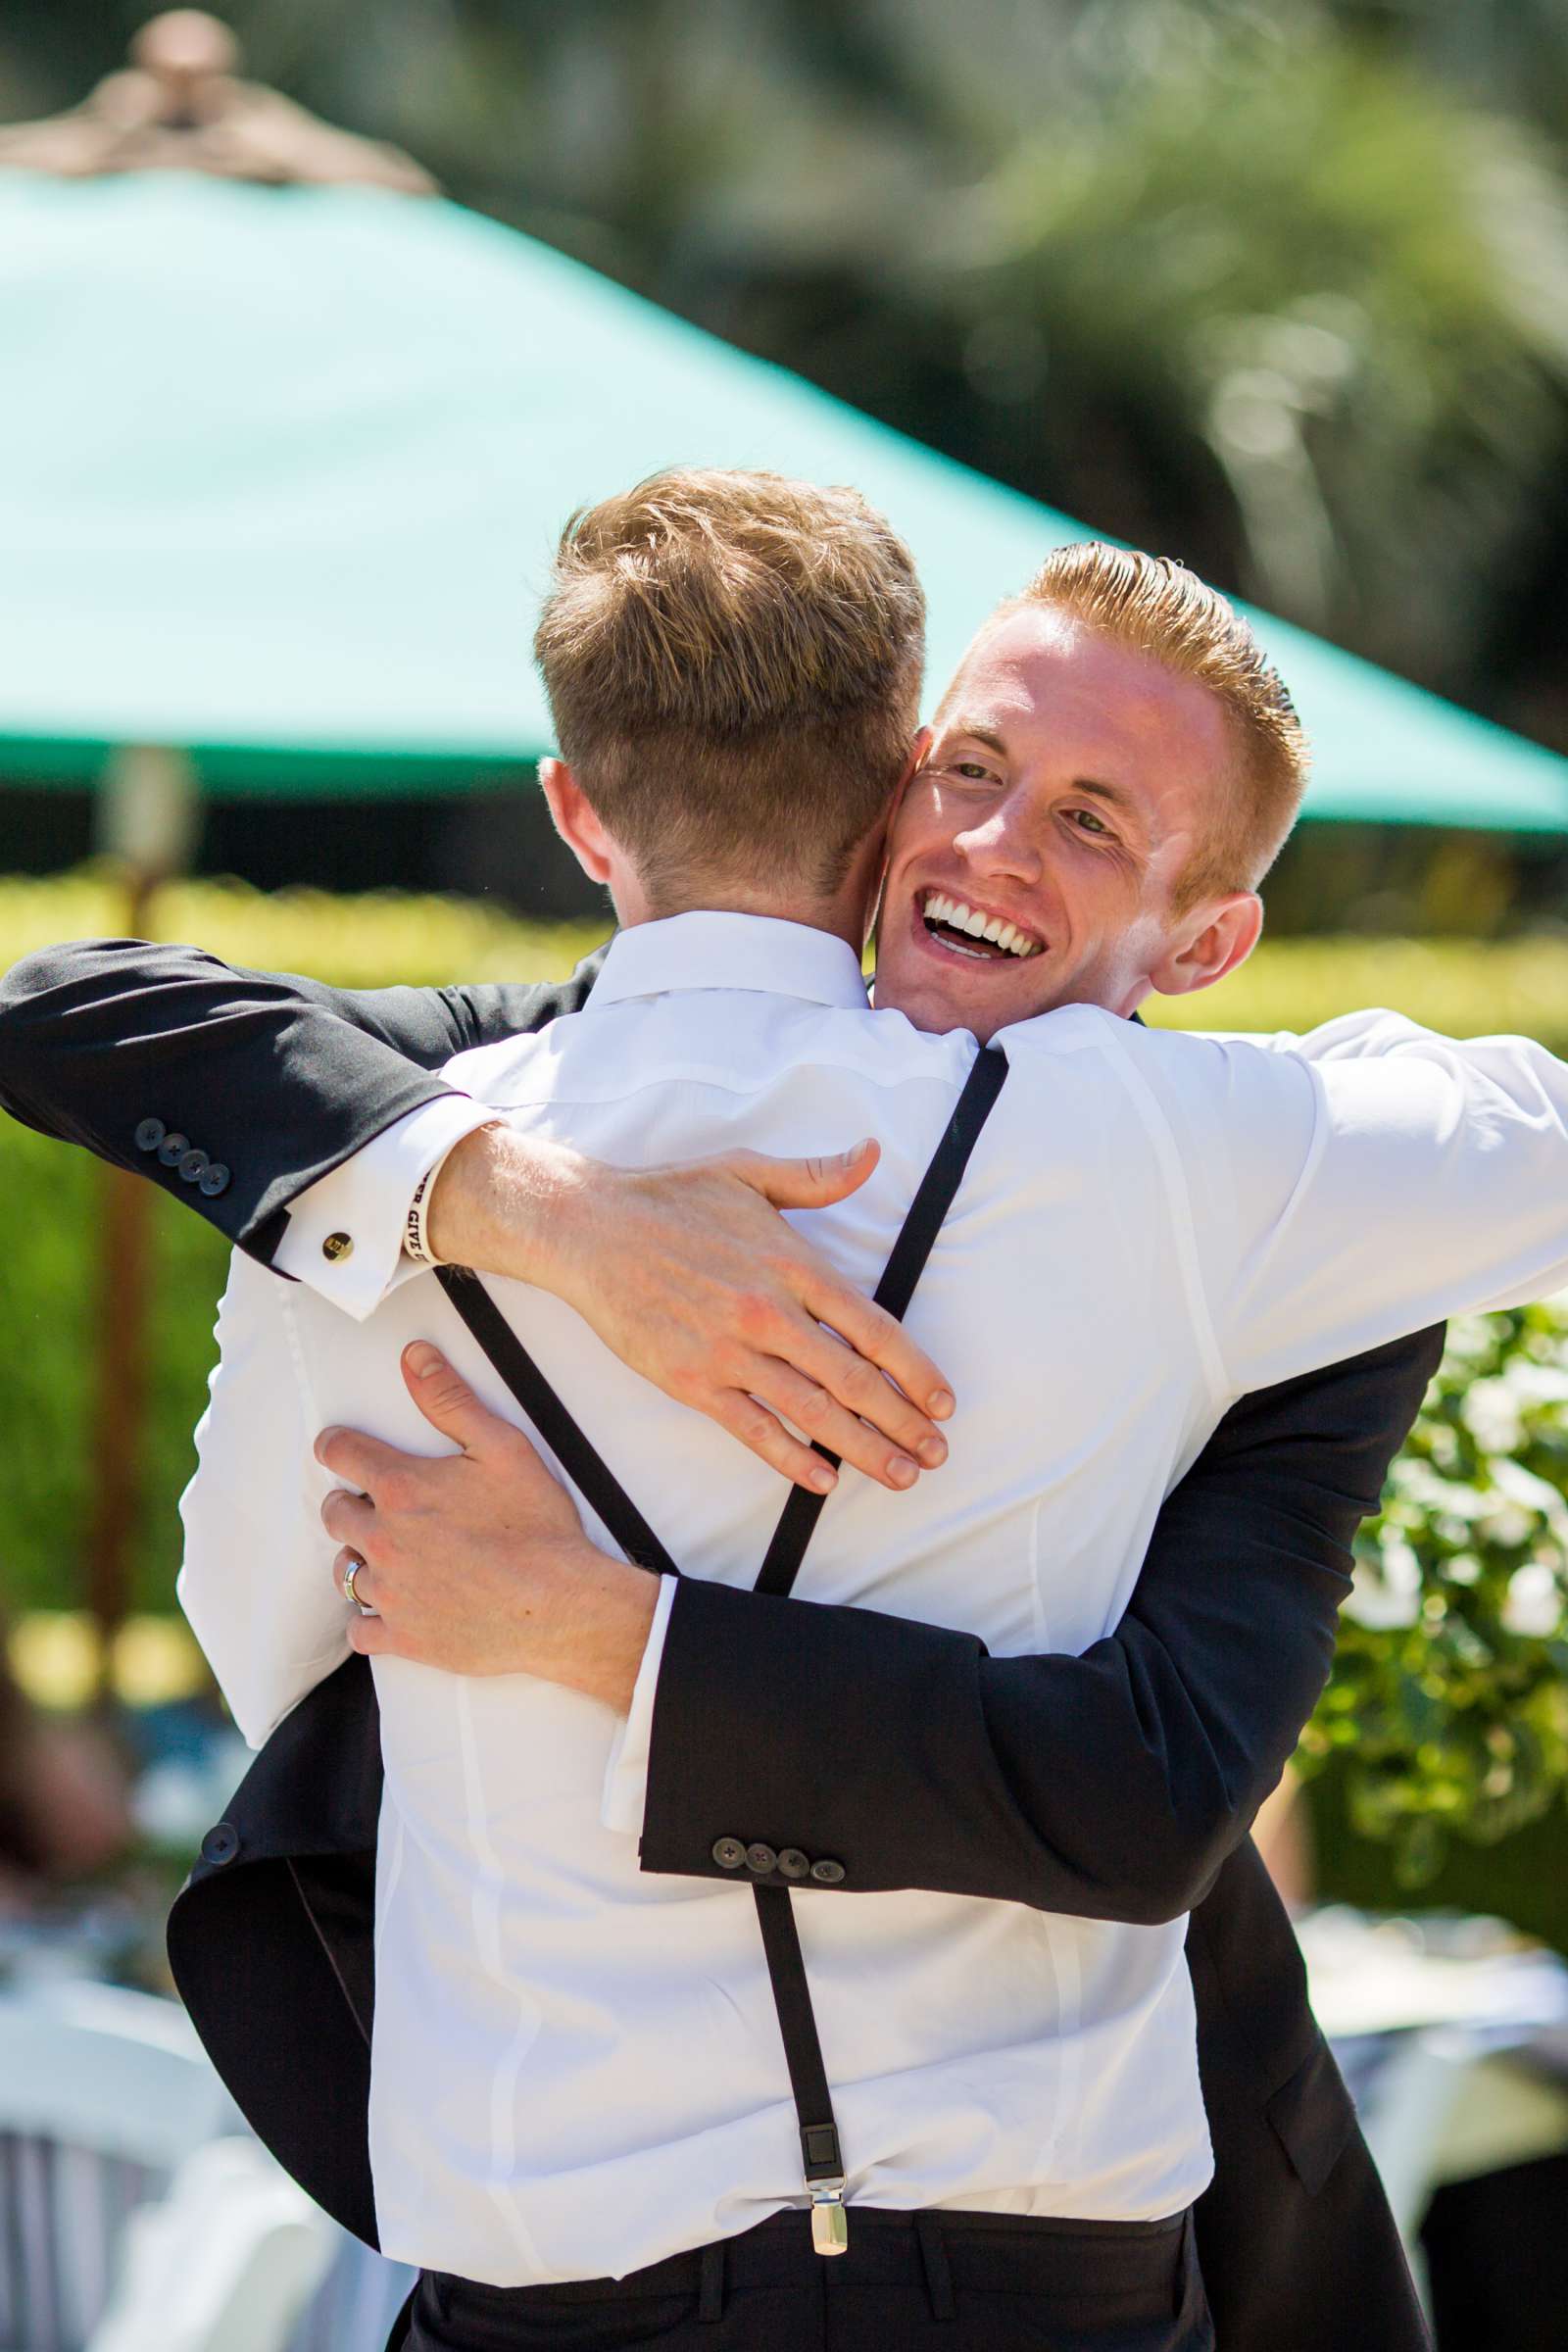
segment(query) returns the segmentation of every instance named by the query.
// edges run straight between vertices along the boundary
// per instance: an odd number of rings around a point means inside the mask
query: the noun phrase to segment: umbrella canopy
[[[357,793],[459,789],[552,748],[550,722],[528,651],[535,606],[565,513],[673,462],[759,466],[860,487],[911,543],[930,597],[929,680],[941,682],[989,608],[1083,527],[896,434],[785,373],[723,345],[535,241],[445,202],[411,203],[375,189],[270,189],[166,172],[77,181],[0,172],[0,765],[75,782],[96,774],[106,746],[137,742],[189,747],[208,791]],[[1568,832],[1568,763],[1280,622],[1260,622],[1317,748],[1309,815]]]

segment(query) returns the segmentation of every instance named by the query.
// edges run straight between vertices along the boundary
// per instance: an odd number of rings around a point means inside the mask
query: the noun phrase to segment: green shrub
[[[1392,1841],[1407,1881],[1436,1869],[1448,1832],[1493,1840],[1543,1815],[1568,1785],[1568,1309],[1563,1304],[1459,1323],[1411,1443],[1393,1477],[1382,1517],[1363,1533],[1357,1596],[1344,1629],[1334,1682],[1302,1747],[1303,1769],[1329,1772],[1361,1835]],[[0,1123],[0,1185],[15,1241],[0,1257],[5,1351],[0,1357],[0,1423],[14,1439],[0,1504],[0,1596],[12,1607],[70,1605],[81,1595],[89,1495],[99,1173],[84,1154]],[[537,929],[477,906],[436,899],[268,897],[236,885],[190,885],[167,892],[158,912],[165,935],[193,938],[239,962],[307,970],[349,984],[563,975],[596,940],[593,929]],[[1536,940],[1509,946],[1356,941],[1280,942],[1212,996],[1166,1008],[1218,1028],[1300,1029],[1367,1003],[1389,1004],[1457,1035],[1522,1028],[1568,1054],[1568,943]],[[155,1195],[150,1399],[135,1563],[137,1606],[170,1607],[178,1553],[177,1495],[194,1463],[190,1433],[202,1407],[226,1250],[205,1222]],[[119,928],[109,882],[87,873],[49,883],[0,882],[0,965],[38,943]]]
[[[1539,1818],[1568,1786],[1568,1301],[1567,1298],[1524,1309],[1453,1321],[1446,1350],[1405,1449],[1393,1468],[1380,1515],[1361,1530],[1355,1592],[1343,1620],[1333,1682],[1302,1742],[1298,1764],[1306,1774],[1338,1763],[1350,1825],[1362,1837],[1392,1841],[1403,1883],[1420,1886],[1442,1865],[1449,1830],[1489,1844]]]

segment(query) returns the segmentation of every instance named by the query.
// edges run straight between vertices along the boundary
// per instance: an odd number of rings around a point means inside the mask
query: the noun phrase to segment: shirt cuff
[[[330,1173],[303,1191],[289,1206],[287,1229],[270,1262],[275,1271],[305,1283],[356,1320],[365,1320],[401,1280],[423,1270],[404,1255],[403,1243],[409,1203],[420,1180],[466,1135],[496,1120],[497,1112],[455,1091],[427,1102],[401,1117]]]
[[[603,1785],[601,1823],[606,1829],[640,1837],[646,1804],[651,1733],[658,1678],[676,1583],[674,1576],[663,1574],[628,1714],[612,1747]]]

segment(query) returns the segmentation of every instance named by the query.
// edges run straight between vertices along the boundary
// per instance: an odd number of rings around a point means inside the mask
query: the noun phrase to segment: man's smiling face
[[[928,758],[912,779],[893,828],[877,946],[876,1002],[934,1033],[968,1027],[984,1040],[1008,1023],[1068,1003],[1091,1003],[1123,1014],[1137,1007],[1181,943],[1204,931],[1202,910],[1177,912],[1173,892],[1230,785],[1237,754],[1228,715],[1207,688],[1039,603],[1016,611],[982,631],[942,702]]]

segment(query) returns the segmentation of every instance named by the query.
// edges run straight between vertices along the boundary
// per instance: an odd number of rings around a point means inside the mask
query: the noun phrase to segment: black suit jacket
[[[993,1659],[973,1638],[854,1608],[797,1603],[688,1579],[677,1586],[656,1703],[641,1867],[713,1877],[712,1841],[725,1834],[840,1858],[847,1877],[809,1900],[909,1886],[995,1897],[1077,1915],[1148,1923],[1194,1911],[1188,1945],[1217,2179],[1199,2206],[1200,2249],[1223,2352],[1421,2347],[1426,2339],[1395,2233],[1339,2074],[1311,2017],[1290,1923],[1246,1835],[1326,1680],[1355,1525],[1372,1508],[1439,1355],[1439,1331],[1241,1400],[1161,1513],[1126,1618],[1085,1655]],[[441,1086],[429,1073],[452,1054],[581,1006],[598,958],[562,987],[342,993],[309,981],[234,970],[194,950],[89,942],[27,958],[0,986],[0,1102],[22,1119],[162,1182],[260,1259],[271,1257],[296,1194]],[[368,1927],[380,1772],[372,1682],[356,1658],[301,1702],[260,1755],[174,1906],[169,1941],[176,1978],[214,2058],[261,2134],[327,2209],[374,2241],[365,2122],[373,1983]],[[147,1118],[186,1135],[230,1171],[222,1194],[202,1195],[135,1142]]]

